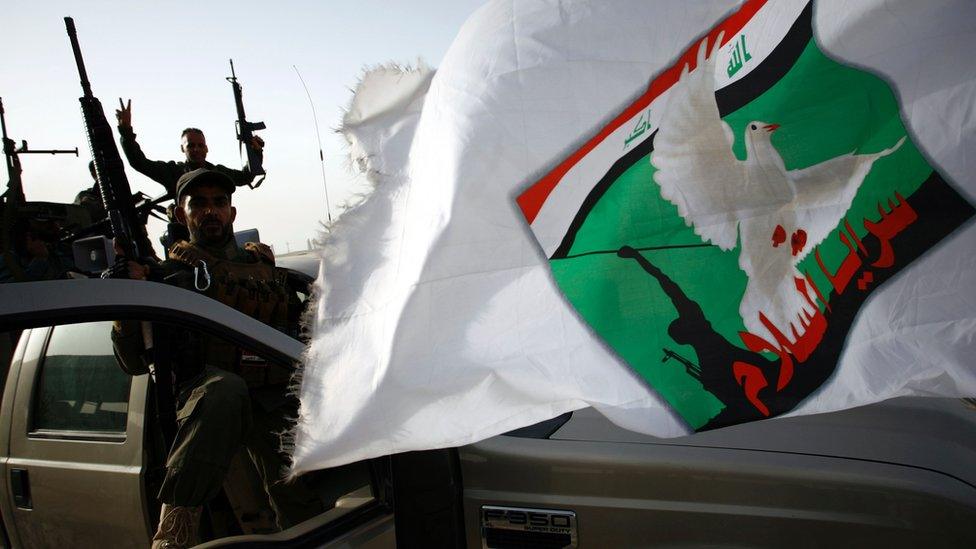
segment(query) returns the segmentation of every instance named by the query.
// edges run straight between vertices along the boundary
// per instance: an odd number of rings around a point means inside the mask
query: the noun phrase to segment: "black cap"
[[[177,182],[175,190],[177,205],[181,202],[182,197],[186,190],[195,185],[206,184],[217,186],[222,188],[227,191],[228,195],[232,194],[236,188],[232,180],[226,175],[217,171],[204,168],[199,168],[182,175]]]

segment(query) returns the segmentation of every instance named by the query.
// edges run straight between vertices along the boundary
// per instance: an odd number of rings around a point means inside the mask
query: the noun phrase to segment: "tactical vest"
[[[218,258],[199,247],[183,240],[171,246],[168,258],[193,268],[193,286],[199,292],[281,331],[288,333],[288,313],[290,292],[287,285],[285,271],[265,262],[239,262]],[[270,363],[250,353],[244,352],[234,345],[219,338],[206,337],[202,343],[204,362],[238,374],[253,388],[271,384],[287,383],[291,370]]]

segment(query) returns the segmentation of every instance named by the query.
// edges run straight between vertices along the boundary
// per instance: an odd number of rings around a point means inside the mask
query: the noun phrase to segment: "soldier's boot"
[[[151,549],[182,549],[194,546],[200,543],[198,532],[202,511],[202,507],[195,507],[173,506],[163,502],[160,514],[160,522],[157,531],[152,540]]]

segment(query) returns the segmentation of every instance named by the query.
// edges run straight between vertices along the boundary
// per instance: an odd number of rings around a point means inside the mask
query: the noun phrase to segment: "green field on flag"
[[[666,348],[697,364],[699,359],[691,346],[677,345],[667,334],[667,328],[677,313],[653,277],[644,272],[635,261],[620,259],[612,252],[625,244],[637,248],[703,244],[669,201],[662,199],[648,157],[643,157],[622,174],[595,205],[578,232],[568,258],[551,261],[554,277],[572,304],[604,340],[677,410],[692,428],[698,428],[721,410],[724,404],[709,393],[674,360],[662,361]],[[761,96],[724,118],[735,134],[734,152],[740,160],[745,158],[743,131],[752,120],[781,125],[771,139],[789,170],[804,168],[853,151],[866,154],[892,147],[906,132],[892,91],[882,79],[826,58],[812,40],[789,72]],[[738,266],[739,249],[724,252],[715,247],[690,247],[642,252],[701,306],[714,328],[732,343],[742,347],[738,334],[744,328],[737,309],[746,286],[746,275]],[[907,199],[933,171],[908,139],[897,152],[876,162],[845,217],[861,237],[866,233],[862,219],[878,220],[878,203],[887,204],[897,191]],[[836,230],[818,247],[827,268],[836,268],[849,251],[839,242]],[[808,273],[826,297],[831,288],[811,252],[799,266],[800,273]]]

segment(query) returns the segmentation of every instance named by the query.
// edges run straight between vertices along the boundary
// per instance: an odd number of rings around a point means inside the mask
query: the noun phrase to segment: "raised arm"
[[[156,161],[147,159],[136,139],[136,135],[133,130],[131,122],[131,98],[125,104],[121,98],[119,100],[120,108],[116,110],[120,140],[120,144],[130,166],[134,169],[165,187],[168,192],[173,192],[177,181],[182,172],[175,162]]]

